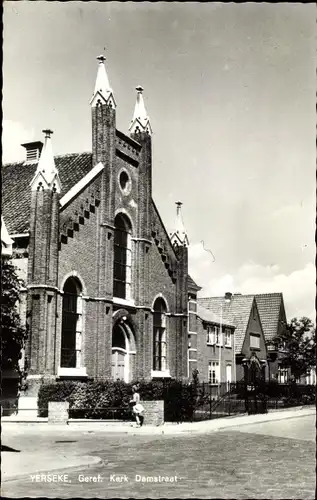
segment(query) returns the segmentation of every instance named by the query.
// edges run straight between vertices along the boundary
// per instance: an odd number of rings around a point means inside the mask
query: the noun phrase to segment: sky
[[[316,72],[315,38],[316,4],[276,3],[226,3],[130,2],[6,2],[4,6],[3,85],[3,162],[24,159],[23,141],[42,140],[42,129],[49,127],[54,130],[53,141],[54,153],[59,154],[91,150],[91,116],[89,101],[93,93],[97,69],[96,57],[103,52],[106,56],[107,73],[117,102],[117,127],[126,134],[133,114],[137,85],[143,85],[145,103],[153,131],[153,197],[168,231],[173,231],[177,200],[183,201],[182,213],[189,240],[189,265],[191,277],[202,287],[200,296],[221,295],[225,293],[283,293],[288,318],[305,315],[315,320],[315,260]]]

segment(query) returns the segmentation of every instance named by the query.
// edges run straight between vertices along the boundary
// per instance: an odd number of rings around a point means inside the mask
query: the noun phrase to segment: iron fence
[[[315,404],[316,396],[316,387],[302,384],[282,384],[260,380],[257,381],[253,384],[247,384],[244,379],[241,381],[229,384],[221,384],[216,386],[206,383],[197,384],[196,389],[197,395],[193,420],[200,420],[211,419],[238,414],[265,413],[269,410],[274,409],[286,408],[308,404]]]

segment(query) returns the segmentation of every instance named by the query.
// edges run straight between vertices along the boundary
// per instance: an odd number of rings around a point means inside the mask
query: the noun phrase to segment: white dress
[[[142,414],[140,413],[144,412],[144,408],[140,402],[140,397],[139,393],[134,393],[133,397],[133,401],[136,403],[133,407],[133,412],[137,414]]]

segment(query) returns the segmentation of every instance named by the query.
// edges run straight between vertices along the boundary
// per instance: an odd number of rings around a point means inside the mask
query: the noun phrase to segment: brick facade
[[[52,189],[40,189],[32,191],[29,225],[30,229],[28,250],[27,293],[27,317],[30,330],[26,353],[30,379],[49,378],[83,378],[105,379],[113,377],[113,332],[116,325],[123,330],[128,345],[121,368],[125,380],[150,379],[156,376],[187,379],[187,292],[188,258],[186,246],[175,249],[172,245],[152,199],[152,138],[148,132],[135,132],[129,137],[117,130],[115,108],[103,102],[92,107],[92,171],[102,164],[96,175],[79,189],[75,182],[66,193],[68,202],[62,203],[62,194]],[[123,216],[131,228],[131,295],[124,298],[114,297],[114,254],[115,218],[119,213]],[[72,279],[78,288],[76,316],[80,318],[81,326],[76,329],[76,353],[81,361],[68,369],[62,366],[64,306],[64,287]],[[156,298],[162,298],[166,305],[167,366],[163,373],[153,373],[153,308]],[[128,180],[124,187],[121,178]],[[71,169],[77,169],[75,160]],[[61,181],[63,190],[63,175]]]
[[[229,382],[234,382],[235,380],[234,368],[235,368],[233,337],[234,333],[234,329],[232,327],[230,330],[232,338],[232,342],[230,347],[224,345],[220,347],[219,345],[215,344],[212,345],[207,342],[207,324],[201,318],[197,318],[197,366],[199,373],[199,380],[202,382],[209,382],[209,363],[220,363],[220,383]],[[227,366],[231,366],[231,380],[227,380]],[[218,353],[220,349],[222,353]]]

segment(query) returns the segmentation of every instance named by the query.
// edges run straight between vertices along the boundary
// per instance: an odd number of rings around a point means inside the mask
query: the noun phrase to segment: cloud
[[[3,120],[2,143],[2,162],[4,163],[18,161],[23,160],[25,156],[24,148],[21,147],[21,143],[30,142],[34,140],[34,129],[29,130],[21,123],[10,120]]]
[[[311,262],[307,263],[302,269],[295,270],[289,273],[282,272],[279,265],[275,264],[269,265],[264,265],[251,261],[246,262],[235,271],[230,273],[225,272],[217,266],[217,262],[213,263],[212,258],[203,248],[201,244],[194,244],[189,250],[189,264],[190,272],[193,278],[202,289],[199,296],[215,296],[224,295],[225,292],[248,294],[282,292],[284,297],[284,301],[288,320],[296,316],[306,316],[315,321],[315,267]]]

